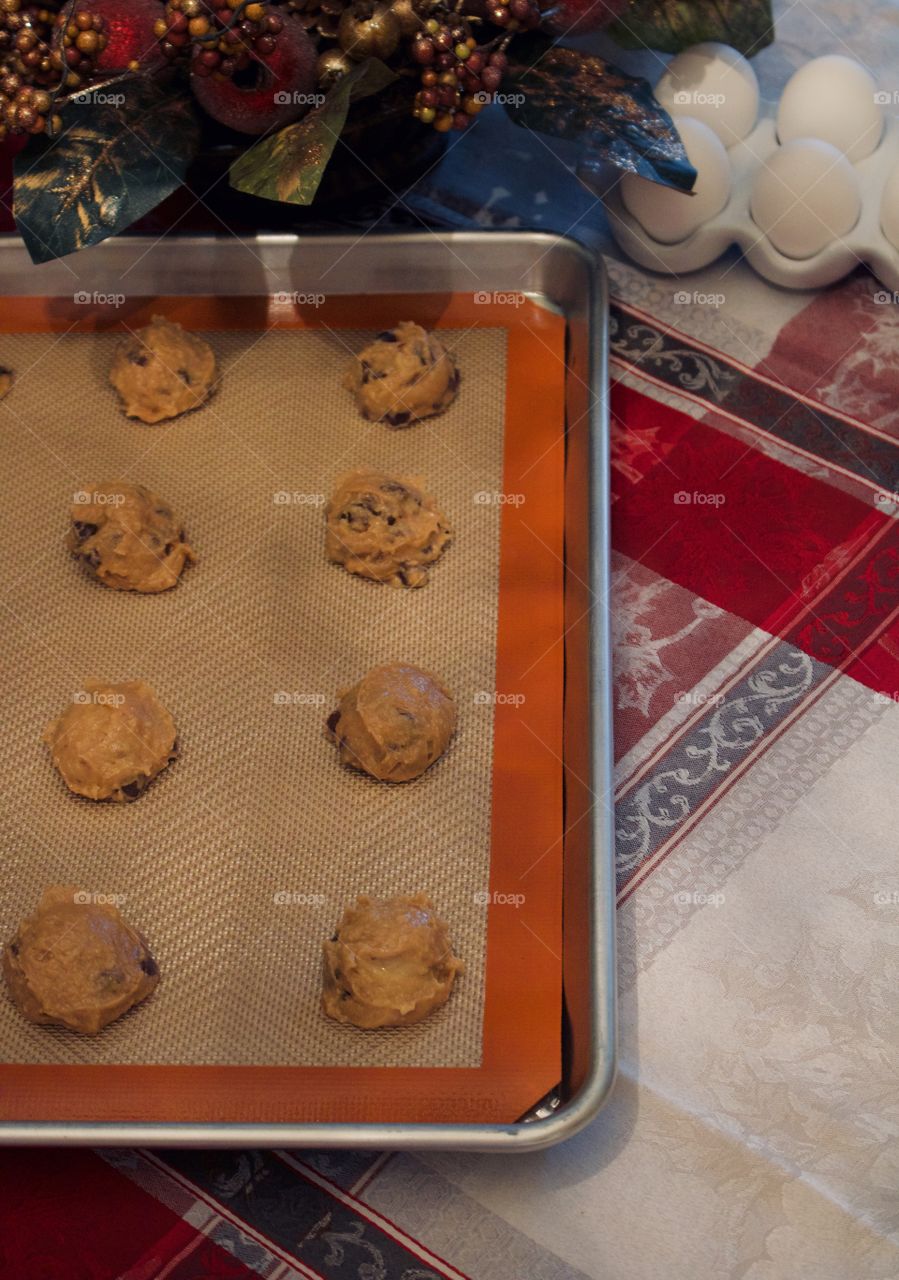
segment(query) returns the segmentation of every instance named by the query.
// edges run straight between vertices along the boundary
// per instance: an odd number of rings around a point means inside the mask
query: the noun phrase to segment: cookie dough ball
[[[117,684],[107,684],[98,680],[89,680],[62,714],[47,726],[42,739],[50,748],[53,761],[69,789],[76,794],[94,800],[131,801],[139,797],[151,782],[177,755],[177,735],[174,721],[151,687],[142,680],[132,680]]]
[[[199,406],[208,398],[215,378],[216,366],[214,353],[204,340],[184,330],[181,325],[155,315],[150,325],[125,339],[117,349],[110,372],[110,382],[120,395],[125,414],[149,424],[176,417]]]
[[[439,558],[451,537],[451,529],[432,498],[407,479],[391,477],[379,472],[360,470],[347,475],[339,484],[326,508],[326,553],[331,560],[342,565],[351,573],[396,586],[421,587],[429,581],[427,567]]]
[[[161,592],[175,586],[184,567],[197,559],[188,543],[181,523],[168,504],[144,487],[120,482],[104,482],[90,485],[76,495],[71,511],[72,526],[67,537],[67,547],[100,582],[114,589],[151,593]]]
[[[456,709],[451,694],[437,677],[412,665],[391,664],[374,668],[355,685],[340,694],[338,708],[328,720],[328,728],[338,747],[341,762],[382,781],[403,782],[419,777],[445,752],[456,727]]]
[[[344,913],[335,935],[323,944],[323,1012],[338,1021],[364,1028],[409,1025],[420,1021],[448,1000],[456,976],[464,970],[464,964],[454,955],[446,924],[435,914],[433,904],[426,894],[378,899],[361,896]]]
[[[436,336],[413,322],[402,322],[396,328],[384,332],[355,358],[345,377],[344,385],[355,394],[360,414],[369,421],[383,421],[397,428],[442,412],[455,400],[460,377],[453,358]]]
[[[3,950],[2,969],[12,1000],[30,1022],[63,1026],[92,1036],[150,995],[159,981],[159,970],[143,937],[124,920],[115,905],[94,903],[74,886],[53,886],[45,891],[34,914],[22,921],[16,934]]]

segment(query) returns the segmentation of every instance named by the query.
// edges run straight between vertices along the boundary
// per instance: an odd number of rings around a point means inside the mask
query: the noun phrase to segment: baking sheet
[[[258,1124],[512,1122],[557,1083],[561,1074],[562,712],[566,617],[563,585],[566,365],[564,320],[519,294],[427,294],[395,296],[377,294],[330,296],[312,312],[286,297],[126,297],[120,310],[84,309],[72,298],[17,298],[0,311],[0,345],[30,335],[53,335],[18,379],[47,366],[56,386],[55,352],[66,338],[91,334],[107,339],[162,312],[227,344],[239,330],[232,369],[251,357],[254,343],[313,329],[347,351],[362,315],[370,326],[360,340],[406,316],[460,338],[492,330],[504,348],[508,376],[488,362],[502,394],[501,490],[480,489],[478,436],[457,443],[452,464],[469,474],[463,505],[481,531],[492,524],[499,544],[498,585],[484,592],[479,572],[461,573],[460,588],[474,600],[493,600],[495,631],[484,608],[478,644],[494,646],[496,689],[475,688],[468,663],[469,690],[458,696],[463,722],[493,726],[493,757],[479,766],[479,778],[489,772],[488,881],[471,891],[471,906],[485,909],[481,945],[486,945],[479,1066],[449,1065],[265,1065],[269,1023],[258,1017],[257,1059],[251,1065],[111,1064],[89,1058],[0,1061],[0,1113],[5,1119],[44,1123],[208,1125]],[[272,769],[271,723],[259,734],[228,711],[229,735],[208,736],[203,780],[214,790],[216,768],[233,767],[241,791],[193,795],[209,809],[204,828],[162,828],[162,850],[151,849],[152,873],[165,883],[166,911],[179,914],[189,956],[202,953],[244,991],[248,946],[268,946],[271,929],[258,939],[245,928],[240,895],[259,850],[246,841],[213,890],[204,878],[207,845],[233,829],[285,831],[296,867],[296,826],[306,792],[289,767]],[[237,423],[201,424],[217,404],[161,429],[125,421],[114,408],[103,429],[113,445],[130,432],[141,444],[142,469],[168,432],[193,423],[201,449],[171,482],[215,492],[207,520],[225,539],[247,486],[259,482],[253,466],[271,467],[271,455],[257,448],[252,461],[227,461],[234,437],[252,443],[262,407],[274,396],[281,407],[267,440],[276,453],[283,433],[327,428],[332,407],[320,394],[301,417],[293,361],[280,379],[253,380]],[[293,556],[280,556],[268,610],[256,599],[230,611],[233,635],[216,637],[215,656],[193,667],[192,642],[207,610],[228,597],[227,576],[255,554],[236,530],[227,563],[210,581],[216,596],[193,601],[200,621],[144,636],[188,699],[205,711],[188,675],[193,669],[212,687],[208,712],[242,699],[250,664],[233,656],[240,643],[248,644],[261,666],[273,659],[267,617],[301,572]],[[66,454],[92,447],[91,422],[99,421],[106,362],[97,365],[97,405],[86,408],[76,380],[66,379],[65,408],[51,426],[60,432],[49,451],[10,398],[0,404],[0,422],[31,442],[48,469],[23,496],[16,472],[10,475],[12,531],[25,529],[31,492],[78,480]],[[468,905],[467,861],[456,852],[461,820],[479,795],[470,776],[448,821],[448,842],[423,804],[421,845],[406,852],[405,865],[414,867],[422,849],[451,850],[444,874]],[[90,620],[76,633],[43,601],[39,628],[55,627],[56,648],[70,644],[89,659],[106,643],[93,615],[94,600],[157,604],[187,590],[189,578],[167,598],[120,597],[90,582]],[[276,509],[318,507],[315,488],[301,483],[263,493]],[[317,690],[298,688],[278,676],[278,708],[306,711],[317,705]],[[45,681],[19,669],[11,673],[19,702],[45,703]],[[59,552],[51,542],[5,580],[16,591]],[[304,636],[332,606],[326,599],[293,626],[288,657],[303,652]],[[12,801],[0,809],[4,848],[17,849],[23,814]],[[318,890],[285,885],[274,908],[321,906]],[[196,884],[180,891],[190,865],[221,913],[214,920],[195,908]],[[30,732],[15,735],[13,769],[39,768]],[[320,436],[322,467],[344,470],[334,433]],[[45,642],[36,626],[31,635],[15,629],[24,665]],[[424,620],[415,635],[444,655],[457,656]],[[138,809],[176,780],[184,758],[133,807]],[[261,825],[254,821],[254,787],[269,788]],[[367,592],[385,590],[325,565],[326,571]],[[265,962],[268,981],[283,986],[296,976]],[[209,1038],[202,1010],[189,1035],[198,1043]],[[201,554],[201,538],[182,505],[181,513]],[[353,415],[352,445],[368,427]],[[55,782],[66,805],[85,806]],[[450,415],[413,430],[435,431]],[[463,735],[439,767],[450,767]],[[42,845],[46,867],[57,848]],[[86,805],[114,818],[122,811]],[[437,566],[431,592],[450,559]],[[354,784],[382,789],[350,773]],[[387,432],[395,444],[411,433]],[[385,811],[377,831],[392,827]],[[354,813],[346,830],[359,830]]]
[[[501,505],[474,497],[502,491],[506,333],[501,329],[467,328],[442,333],[464,373],[460,397],[442,417],[399,432],[361,420],[340,380],[348,359],[374,335],[350,330],[206,332],[222,364],[222,385],[207,407],[152,429],[123,418],[105,378],[118,337],[113,333],[4,335],[1,360],[19,374],[3,422],[7,496],[0,513],[1,581],[9,639],[0,658],[0,703],[5,728],[0,759],[5,869],[0,895],[0,933],[6,939],[51,882],[76,882],[85,892],[121,898],[123,912],[149,939],[163,976],[155,996],[93,1039],[25,1023],[6,999],[0,1000],[0,1060],[7,1062],[475,1067],[481,1062],[487,886],[489,881],[493,704]],[[448,923],[466,970],[446,1008],[416,1027],[362,1034],[320,1015],[320,945],[356,892],[382,893],[429,891]],[[183,755],[137,803],[121,807],[81,801],[68,794],[40,743],[41,731],[90,678],[148,680],[177,719]],[[338,690],[377,663],[410,660],[442,675],[457,698],[461,727],[446,757],[421,779],[405,786],[382,785],[340,767],[322,729]],[[455,530],[454,542],[422,591],[396,590],[365,582],[324,561],[322,504],[339,474],[357,465],[424,478]],[[61,545],[73,492],[117,477],[145,484],[175,506],[200,557],[176,589],[158,596],[113,592],[92,581]]]

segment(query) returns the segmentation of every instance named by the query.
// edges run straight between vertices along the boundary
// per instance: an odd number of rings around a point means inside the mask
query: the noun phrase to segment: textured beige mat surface
[[[88,893],[124,895],[123,912],[148,936],[163,975],[153,999],[92,1040],[29,1025],[0,997],[0,1060],[8,1062],[474,1066],[480,1062],[486,908],[475,899],[488,886],[493,712],[474,695],[494,687],[500,507],[475,501],[475,493],[501,491],[506,336],[503,331],[444,331],[464,373],[460,397],[444,416],[403,431],[363,422],[339,382],[350,354],[372,336],[362,332],[217,332],[206,335],[220,356],[223,384],[207,406],[167,425],[147,427],[123,418],[105,378],[117,338],[107,335],[4,335],[0,359],[19,374],[13,393],[0,406],[4,467],[0,571],[0,715],[0,935],[6,940],[49,882],[76,882]],[[363,1034],[324,1019],[318,1005],[320,944],[356,892],[419,891],[431,892],[468,967],[448,1006],[417,1028]],[[137,676],[149,681],[177,720],[183,755],[134,805],[99,805],[70,796],[50,764],[40,733],[91,676],[119,680]],[[403,659],[443,675],[457,698],[461,727],[447,756],[419,781],[391,788],[341,768],[322,728],[338,689],[380,662]],[[455,529],[454,542],[422,591],[396,590],[355,579],[323,559],[323,499],[339,474],[360,464],[424,478]],[[201,559],[176,588],[158,597],[114,592],[91,581],[62,547],[72,495],[91,482],[120,478],[143,483],[174,504]]]

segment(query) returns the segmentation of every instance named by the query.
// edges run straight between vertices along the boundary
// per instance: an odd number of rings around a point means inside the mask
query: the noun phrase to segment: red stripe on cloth
[[[236,1227],[246,1236],[257,1243],[272,1256],[289,1265],[311,1280],[327,1280],[304,1261],[280,1246],[261,1229],[252,1224],[232,1206],[227,1206],[193,1180],[173,1168],[154,1152],[147,1149],[140,1153],[145,1160],[189,1192],[225,1221]]]
[[[899,619],[894,619],[882,632],[871,645],[864,649],[855,659],[846,666],[846,674],[880,693],[894,702],[899,702]]]
[[[873,512],[854,497],[790,468],[732,437],[619,383],[613,389],[613,412],[638,438],[652,431],[658,458],[637,482],[616,472],[612,483],[620,499],[613,508],[613,546],[658,573],[757,626],[780,635],[827,577],[837,549],[857,552],[859,545],[883,532],[888,517]]]
[[[259,1280],[259,1274],[242,1263],[226,1250],[184,1221],[179,1221],[168,1233],[119,1276],[117,1280],[251,1280]]]
[[[186,1251],[198,1233],[174,1213],[90,1151],[42,1149],[9,1149],[0,1154],[0,1271],[3,1280],[118,1280],[152,1280],[164,1273],[167,1280],[193,1280],[198,1276],[243,1280],[256,1275],[204,1237],[200,1249],[188,1251],[191,1266],[166,1267]]]

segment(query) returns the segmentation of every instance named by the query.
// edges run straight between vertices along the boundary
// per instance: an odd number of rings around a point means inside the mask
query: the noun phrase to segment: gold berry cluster
[[[20,0],[0,0],[0,140],[11,134],[55,133],[61,126],[60,118],[54,107],[59,94],[75,92],[95,70],[97,58],[106,47],[108,36],[105,19],[84,9],[76,9],[71,1],[63,7],[30,5]]]

